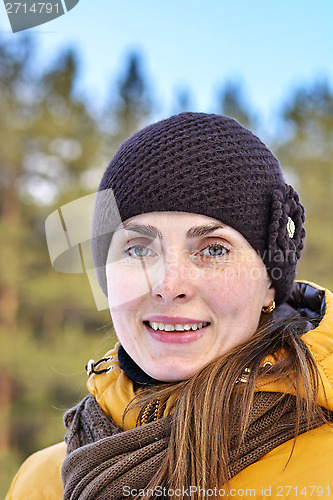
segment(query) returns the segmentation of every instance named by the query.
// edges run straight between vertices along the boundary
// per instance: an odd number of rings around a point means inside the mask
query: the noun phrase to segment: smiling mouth
[[[155,322],[148,321],[144,321],[144,325],[145,324],[155,331],[172,332],[181,332],[196,331],[206,327],[210,325],[210,322],[204,322],[189,324],[170,324]]]

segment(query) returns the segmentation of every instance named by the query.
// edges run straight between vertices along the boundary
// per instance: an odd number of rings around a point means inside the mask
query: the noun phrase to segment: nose
[[[194,276],[191,276],[189,265],[185,257],[179,256],[169,256],[164,258],[164,262],[161,265],[161,273],[156,285],[151,289],[152,296],[157,300],[161,302],[185,301],[189,300],[193,297],[195,290]]]

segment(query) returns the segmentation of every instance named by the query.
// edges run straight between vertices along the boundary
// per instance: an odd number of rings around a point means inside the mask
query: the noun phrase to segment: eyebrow
[[[149,225],[139,225],[131,223],[123,222],[123,228],[129,231],[133,231],[147,237],[152,238],[156,238],[157,235],[161,239],[163,239],[162,233],[158,229],[153,226]],[[219,229],[223,229],[226,227],[222,224],[214,225],[209,225],[197,226],[189,229],[186,234],[186,237],[191,239],[200,237],[208,235]]]

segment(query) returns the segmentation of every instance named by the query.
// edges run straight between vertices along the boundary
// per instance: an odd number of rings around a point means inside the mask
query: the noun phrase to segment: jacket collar
[[[320,377],[318,402],[322,407],[333,410],[333,296],[330,291],[311,282],[305,281],[296,281],[292,293],[286,304],[289,312],[288,313],[284,305],[277,307],[277,315],[280,308],[288,315],[297,311],[308,320],[308,327],[306,331],[302,336],[302,340],[309,348],[318,368]],[[271,377],[268,377],[256,384],[256,390],[262,391],[281,392],[286,392],[295,395],[295,392],[290,382],[278,382]]]

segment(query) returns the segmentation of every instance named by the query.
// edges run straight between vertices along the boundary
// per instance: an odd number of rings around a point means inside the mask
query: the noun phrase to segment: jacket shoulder
[[[269,497],[273,499],[284,498],[288,500],[299,500],[303,498],[318,497],[333,499],[333,471],[332,467],[333,455],[333,429],[331,425],[326,424],[299,435],[294,443],[293,439],[289,440],[275,448],[251,465],[244,469],[230,480],[230,486],[238,493],[245,492],[237,495],[238,499],[246,500],[250,497],[260,500]]]
[[[324,293],[325,305],[325,314],[317,327],[305,333],[301,338],[309,348],[318,366],[321,380],[321,386],[319,392],[319,401],[320,405],[333,411],[333,295],[328,289],[322,289]]]
[[[30,456],[22,465],[14,479],[5,500],[62,500],[63,496],[63,489],[61,475],[61,467],[66,455],[66,443],[62,442],[37,452]]]

